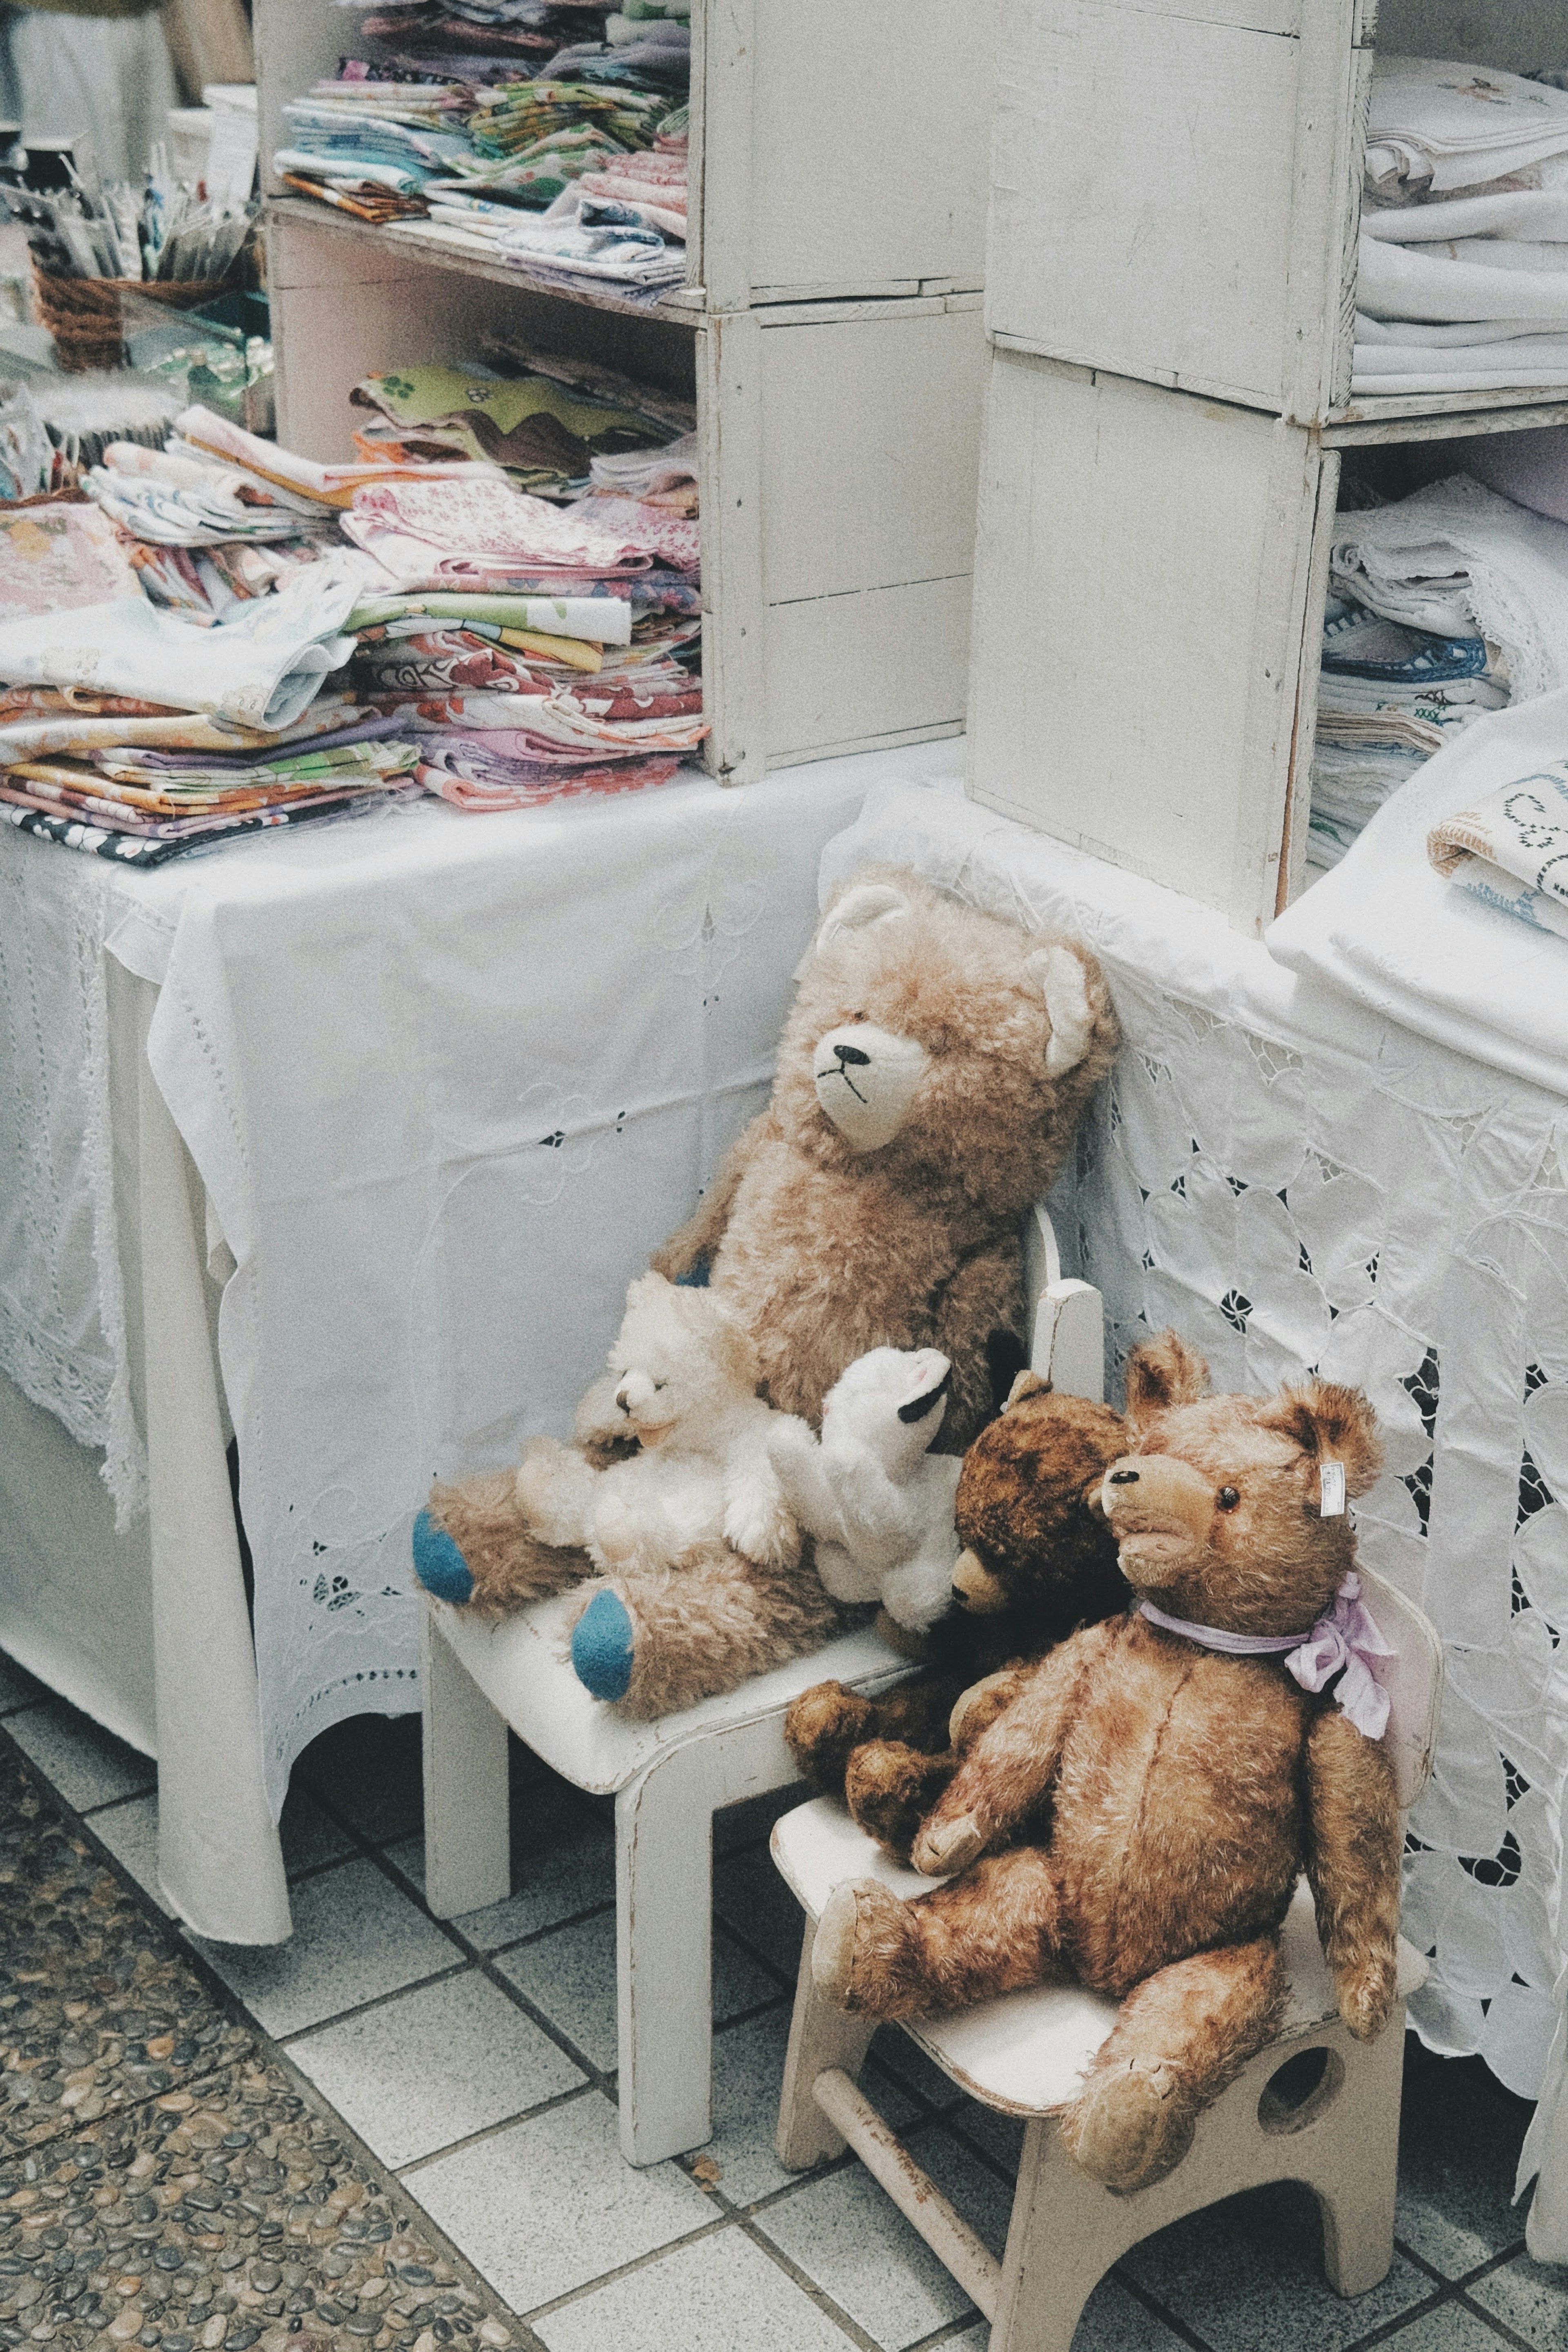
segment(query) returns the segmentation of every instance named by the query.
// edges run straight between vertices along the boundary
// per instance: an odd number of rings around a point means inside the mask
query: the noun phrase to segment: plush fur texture
[[[817,1571],[829,1594],[845,1602],[878,1601],[897,1625],[921,1634],[952,1606],[952,1579],[958,1554],[952,1504],[962,1465],[953,1458],[929,1454],[944,1419],[952,1366],[938,1351],[879,1349],[856,1360],[835,1384],[824,1403],[820,1440],[797,1416],[778,1416],[768,1438],[769,1455],[788,1507],[815,1541]]]
[[[1128,1424],[1114,1410],[1079,1398],[1054,1395],[1038,1375],[1021,1373],[1002,1415],[979,1435],[964,1458],[956,1490],[954,1607],[927,1635],[925,1672],[879,1699],[866,1699],[831,1682],[802,1695],[786,1716],[786,1737],[804,1774],[822,1792],[844,1796],[855,1818],[897,1858],[907,1861],[915,1834],[956,1769],[958,1753],[977,1738],[1018,1686],[1018,1671],[1079,1626],[1124,1610],[1129,1597],[1099,1497],[1103,1474],[1131,1443]],[[953,1713],[963,1696],[962,1722]]]
[[[1110,1064],[1118,1036],[1100,970],[1079,946],[1042,940],[944,898],[908,874],[858,880],[836,897],[807,954],[781,1044],[772,1102],[732,1150],[696,1215],[656,1257],[656,1269],[672,1279],[708,1268],[712,1287],[755,1344],[764,1401],[816,1424],[827,1392],[855,1360],[875,1348],[935,1349],[952,1361],[952,1388],[939,1446],[959,1454],[992,1412],[991,1367],[1006,1349],[1022,1347],[1021,1218],[1058,1171],[1086,1100]],[[540,1542],[519,1508],[510,1523],[494,1478],[436,1488],[428,1518],[456,1547],[474,1580],[468,1608],[500,1618],[591,1571],[584,1552],[568,1572],[561,1547]],[[672,1654],[656,1662],[639,1644],[632,1687],[712,1685],[704,1648],[725,1643],[699,1604],[699,1577],[685,1627],[660,1616]],[[612,1378],[597,1381],[580,1403],[572,1443],[592,1465],[604,1466],[626,1450],[627,1426]],[[778,1658],[777,1593],[759,1577],[750,1633],[731,1650],[731,1685]],[[746,1607],[737,1591],[726,1610],[731,1631]],[[814,1645],[799,1636],[786,1656]]]
[[[1309,1873],[1344,2022],[1364,2039],[1382,2030],[1394,2000],[1400,1839],[1394,1773],[1385,1751],[1292,1682],[1279,1659],[1220,1654],[1131,1614],[1079,1632],[1029,1671],[1017,1695],[974,1740],[913,1847],[915,1866],[951,1883],[907,1905],[873,1881],[837,1888],[824,1912],[817,1982],[847,2009],[900,2017],[974,2001],[1065,1972],[1125,2002],[1119,2023],[1063,2121],[1064,2145],[1093,2176],[1121,2190],[1158,2179],[1185,2151],[1196,2117],[1276,2028],[1285,1991],[1278,1933],[1300,1869]],[[1349,1519],[1320,1515],[1319,1464],[1341,1460],[1352,1495],[1375,1478],[1380,1455],[1372,1412],[1359,1393],[1312,1381],[1267,1400],[1208,1397],[1202,1361],[1169,1337],[1133,1360],[1127,1403],[1138,1446],[1108,1474],[1103,1495],[1132,1589],[1173,1615],[1229,1631],[1303,1634],[1328,1608],[1354,1556]]]

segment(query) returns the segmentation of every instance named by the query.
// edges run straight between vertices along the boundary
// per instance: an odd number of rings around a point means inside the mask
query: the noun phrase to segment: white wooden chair
[[[426,1899],[435,1916],[451,1917],[504,1899],[510,1893],[507,1727],[556,1771],[586,1792],[616,1795],[619,2108],[622,2151],[640,2167],[699,2147],[711,2137],[710,2057],[711,1819],[715,1811],[798,1780],[782,1729],[790,1701],[825,1678],[874,1696],[910,1671],[909,1661],[866,1628],[727,1694],[653,1723],[626,1718],[593,1698],[574,1676],[567,1656],[571,1593],[540,1601],[497,1625],[426,1597],[424,1654],[424,1757]],[[1048,1216],[1037,1207],[1026,1235],[1026,1278],[1033,1308],[1031,1362],[1065,1388],[1100,1396],[1103,1374],[1100,1295],[1085,1283],[1064,1279]]]
[[[835,1801],[816,1800],[779,1821],[773,1834],[773,1858],[807,1915],[778,2130],[781,2162],[799,2169],[838,2155],[849,2144],[992,2324],[991,2352],[1067,2352],[1085,2302],[1101,2277],[1131,2246],[1180,2217],[1248,2188],[1289,2178],[1314,2190],[1323,2217],[1325,2271],[1340,2294],[1359,2295],[1381,2282],[1392,2262],[1405,1997],[1425,1979],[1425,1962],[1401,1939],[1395,2011],[1373,2043],[1357,2042],[1342,2026],[1303,1878],[1283,1929],[1291,1999],[1280,2032],[1199,2121],[1190,2152],[1165,2179],[1133,2194],[1112,2193],[1083,2174],[1062,2150],[1056,2120],[1117,2018],[1116,2002],[1075,1988],[1035,1988],[903,2027],[951,2080],[985,2105],[1028,2119],[1004,2261],[999,2264],[861,2094],[856,2080],[877,2022],[841,2012],[815,1990],[811,1965],[814,1927],[834,1885],[873,1875],[907,1899],[938,1883],[892,1863]],[[1380,1577],[1361,1570],[1371,1613],[1397,1653],[1379,1667],[1392,1699],[1388,1741],[1406,1811],[1428,1778],[1442,1679],[1441,1650],[1428,1620]]]

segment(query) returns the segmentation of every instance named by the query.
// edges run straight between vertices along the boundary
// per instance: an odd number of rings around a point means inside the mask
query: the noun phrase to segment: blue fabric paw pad
[[[595,1697],[609,1702],[624,1697],[630,1684],[636,1642],[631,1620],[622,1601],[612,1591],[601,1590],[588,1603],[573,1632],[572,1663],[578,1678]]]
[[[413,1563],[416,1577],[424,1589],[435,1597],[459,1606],[468,1602],[474,1589],[474,1579],[455,1540],[434,1522],[427,1511],[421,1510],[415,1520],[412,1537]]]

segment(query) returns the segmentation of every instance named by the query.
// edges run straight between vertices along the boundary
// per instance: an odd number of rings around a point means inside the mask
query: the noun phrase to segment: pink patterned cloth
[[[662,509],[624,498],[593,498],[563,509],[495,480],[467,480],[381,483],[356,493],[353,510],[342,518],[343,531],[400,581],[434,580],[447,587],[547,566],[597,580],[662,566],[696,575],[700,559],[699,526]]]
[[[1352,1570],[1342,1582],[1331,1612],[1316,1622],[1305,1635],[1268,1636],[1241,1633],[1170,1616],[1146,1599],[1140,1603],[1140,1613],[1153,1624],[1214,1651],[1231,1655],[1281,1655],[1287,1670],[1306,1691],[1319,1693],[1336,1672],[1342,1675],[1333,1698],[1353,1726],[1371,1739],[1380,1738],[1388,1725],[1390,1694],[1375,1677],[1369,1660],[1394,1655],[1361,1598],[1361,1579]]]
[[[564,762],[531,757],[524,738],[493,730],[476,736],[453,732],[427,739],[415,773],[426,791],[470,813],[497,813],[540,806],[564,797],[626,793],[664,783],[678,772],[679,757],[664,754],[606,761],[603,756]]]

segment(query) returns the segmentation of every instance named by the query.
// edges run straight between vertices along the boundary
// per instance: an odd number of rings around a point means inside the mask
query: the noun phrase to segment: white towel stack
[[[1369,115],[1352,388],[1356,394],[1503,389],[1568,383],[1568,91],[1517,75],[1436,59],[1381,58],[1374,70]]]

